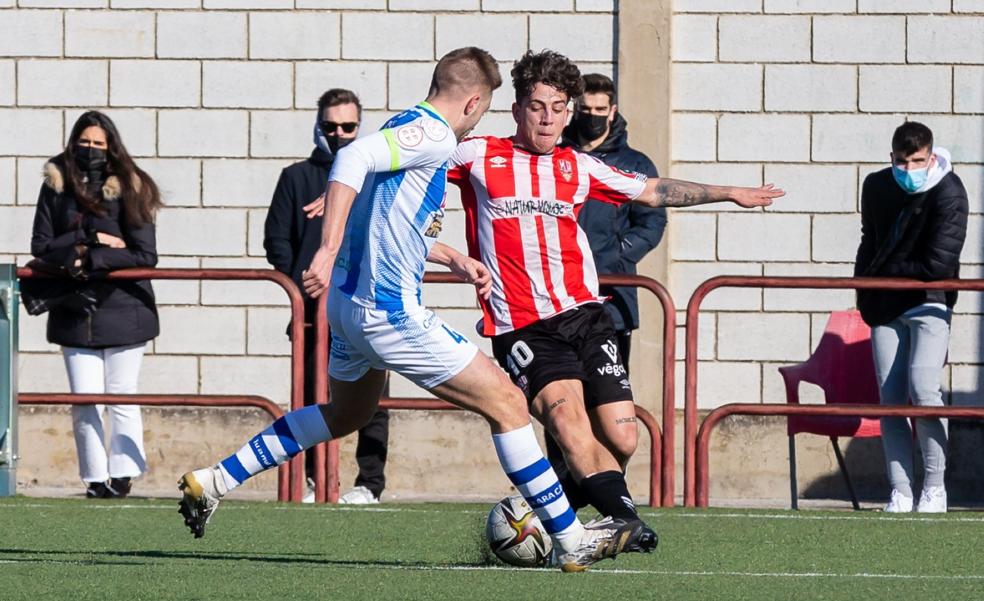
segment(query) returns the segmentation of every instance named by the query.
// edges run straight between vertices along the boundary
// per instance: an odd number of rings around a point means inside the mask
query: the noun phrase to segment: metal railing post
[[[0,265],[0,497],[12,496],[16,493],[17,433],[17,369],[19,294],[15,264]]]

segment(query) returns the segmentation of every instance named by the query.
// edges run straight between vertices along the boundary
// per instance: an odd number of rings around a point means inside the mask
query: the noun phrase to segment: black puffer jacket
[[[323,217],[308,218],[303,208],[325,192],[333,160],[333,156],[316,147],[308,159],[293,164],[283,169],[277,184],[265,222],[264,246],[268,262],[277,270],[291,277],[303,292],[302,273],[310,264],[320,245]],[[305,305],[309,320],[313,320],[313,311],[316,305],[305,293]]]
[[[862,189],[862,234],[855,267],[855,275],[911,278],[927,281],[959,277],[959,258],[965,240],[968,215],[968,197],[962,182],[955,173],[949,173],[935,186],[925,193],[907,195],[895,182],[890,167],[871,174],[865,179]],[[868,326],[886,325],[909,309],[927,302],[945,303],[949,307],[954,306],[958,294],[954,291],[910,291],[858,290],[858,307]]]
[[[665,209],[642,206],[637,203],[627,203],[620,206],[590,199],[580,211],[578,222],[588,237],[598,274],[636,274],[636,263],[660,243],[667,221]],[[658,177],[657,168],[646,155],[628,146],[627,121],[617,112],[608,136],[600,146],[588,153],[609,165],[622,170],[641,173],[649,177]],[[600,293],[612,296],[606,306],[618,331],[635,329],[639,327],[637,291],[634,287],[602,287]],[[579,148],[572,125],[564,130],[564,145]]]
[[[309,219],[304,212],[304,206],[323,194],[328,184],[328,175],[335,158],[319,148],[315,148],[310,157],[287,167],[281,172],[266,219],[263,238],[263,246],[266,250],[268,263],[279,272],[288,274],[303,291],[302,275],[321,245],[321,229],[324,217]]]
[[[87,272],[98,273],[128,267],[154,267],[157,262],[155,227],[152,222],[137,228],[131,227],[123,216],[119,181],[113,176],[108,177],[102,188],[102,205],[108,213],[101,217],[82,211],[71,193],[66,191],[63,158],[61,154],[45,164],[45,176],[36,208],[31,245],[31,253],[41,260],[64,257],[68,249],[79,244],[89,244],[84,267]],[[50,311],[47,326],[48,342],[70,347],[101,348],[130,345],[148,341],[159,335],[159,323],[153,290],[149,280],[134,281],[100,281],[99,286],[113,287],[109,293],[99,294],[101,301],[90,315],[55,306]],[[115,249],[90,243],[98,231],[123,238],[127,248]]]

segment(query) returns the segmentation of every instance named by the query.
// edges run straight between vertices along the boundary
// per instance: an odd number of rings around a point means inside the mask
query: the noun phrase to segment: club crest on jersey
[[[443,123],[433,119],[425,119],[422,123],[423,131],[428,138],[436,142],[442,141],[447,137],[448,129]]]
[[[571,161],[567,159],[559,159],[558,162],[558,169],[565,181],[570,182],[573,175],[573,167]]]
[[[396,138],[399,144],[406,148],[411,148],[420,144],[424,137],[424,131],[419,125],[407,125],[396,129]]]
[[[493,156],[489,161],[492,168],[505,168],[508,161],[506,158],[499,156]]]

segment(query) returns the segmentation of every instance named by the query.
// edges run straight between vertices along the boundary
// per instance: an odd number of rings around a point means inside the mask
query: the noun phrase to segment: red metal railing
[[[674,437],[675,411],[674,402],[675,386],[674,379],[676,310],[669,292],[660,284],[648,277],[625,275],[602,275],[599,282],[604,285],[641,287],[653,293],[661,303],[664,315],[663,326],[663,426],[661,434],[659,425],[651,413],[636,405],[636,414],[650,433],[651,441],[650,505],[672,506],[674,495]],[[456,410],[456,406],[438,400],[395,398],[380,399],[380,407],[402,410]],[[325,467],[327,484],[326,496],[322,498],[329,502],[337,502],[339,489],[338,476],[339,449],[337,440],[329,441]],[[326,365],[328,358],[328,330],[325,303],[319,303],[316,325],[316,365]],[[318,403],[328,402],[327,372],[318,369],[315,382]],[[439,283],[462,284],[461,280],[447,272],[427,272],[424,278],[425,283]]]
[[[960,279],[925,282],[916,280],[895,278],[809,277],[718,276],[705,281],[694,291],[687,305],[685,362],[684,481],[684,506],[693,507],[696,501],[698,476],[696,472],[697,452],[697,352],[699,311],[701,303],[710,292],[721,287],[763,288],[863,289],[909,290],[984,290],[984,279]],[[768,411],[777,411],[772,415],[794,415],[800,410],[787,410],[785,404],[759,405],[747,405],[743,404],[730,407],[762,407],[753,414],[769,415]],[[925,410],[940,410],[940,408],[898,407],[891,415],[918,416]],[[826,406],[801,406],[805,414],[840,415]],[[881,416],[883,408],[864,406]],[[715,422],[736,410],[732,409],[715,417]],[[868,416],[868,413],[854,412],[854,416]],[[846,410],[851,405],[838,405]],[[975,408],[959,408],[972,412]],[[706,473],[699,476],[706,479]]]
[[[232,280],[269,281],[277,284],[285,291],[290,301],[291,315],[291,410],[303,407],[303,369],[304,330],[303,326],[304,310],[302,293],[294,282],[284,274],[271,269],[208,269],[186,268],[128,268],[111,272],[105,277],[112,280],[201,280],[228,281]],[[292,459],[286,471],[289,473],[289,501],[300,502],[303,496],[304,484],[303,453]],[[17,270],[18,278],[52,277],[23,266]],[[197,398],[207,407],[213,400],[224,398],[211,395],[178,395],[184,398]],[[325,488],[323,470],[315,472],[316,487]],[[323,464],[324,447],[319,445],[313,450],[316,463],[320,456]],[[218,402],[213,406],[223,406]],[[131,401],[140,397],[134,396]],[[141,404],[133,402],[128,404]]]
[[[698,507],[707,507],[709,491],[709,449],[710,435],[717,424],[725,418],[732,415],[783,416],[799,415],[808,416],[844,416],[868,418],[893,417],[922,418],[984,418],[984,407],[961,407],[891,406],[856,404],[818,405],[784,404],[740,404],[736,403],[721,406],[711,411],[701,424],[696,440],[696,503]]]
[[[98,404],[113,405],[182,406],[217,407],[254,407],[264,410],[273,420],[281,417],[285,413],[276,403],[264,397],[253,395],[199,395],[161,394],[157,395],[137,394],[133,395],[115,394],[28,393],[18,393],[18,401],[19,405],[94,405]],[[278,469],[278,501],[289,501],[289,467],[285,464]]]

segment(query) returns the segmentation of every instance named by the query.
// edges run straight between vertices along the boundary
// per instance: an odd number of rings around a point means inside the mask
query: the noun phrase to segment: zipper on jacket
[[[91,345],[93,340],[92,329],[92,317],[91,312],[87,317],[87,342]]]

